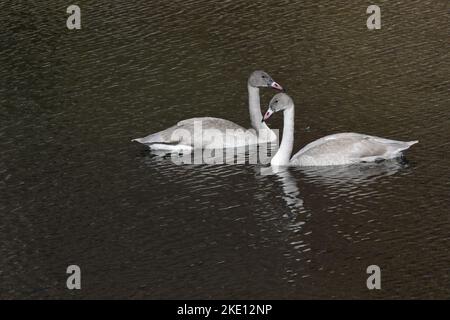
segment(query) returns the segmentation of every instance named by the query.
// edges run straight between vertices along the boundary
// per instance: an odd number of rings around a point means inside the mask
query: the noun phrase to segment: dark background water
[[[82,30],[70,31],[65,26],[67,1],[17,1],[0,4],[0,298],[450,298],[449,126],[448,1],[350,1],[343,3],[332,1],[144,1],[132,1],[79,1],[82,12]],[[403,140],[421,140],[407,152],[408,164],[389,163],[345,168],[295,168],[268,176],[256,165],[176,165],[168,158],[155,156],[129,140],[165,128],[182,119],[197,116],[218,116],[249,127],[246,85],[247,76],[255,69],[264,69],[288,89],[296,104],[296,149],[327,134],[350,131]],[[82,291],[66,290],[66,266],[76,264],[82,268]],[[382,271],[382,290],[374,292],[366,289],[366,266],[378,264]],[[366,9],[371,3],[381,6],[382,30],[370,31],[366,29]],[[262,103],[266,105],[273,92],[263,91]],[[282,125],[280,116],[270,124],[275,128]]]

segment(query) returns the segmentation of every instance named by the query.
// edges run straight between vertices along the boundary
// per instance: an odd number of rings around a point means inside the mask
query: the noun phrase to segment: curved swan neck
[[[256,130],[260,130],[259,129],[261,125],[262,116],[261,112],[260,103],[259,88],[251,86],[252,85],[248,84],[249,106],[249,110],[251,122],[252,127]]]
[[[277,165],[281,166],[289,164],[291,155],[292,154],[294,135],[294,105],[292,104],[286,108],[283,112],[284,119],[283,120],[283,131],[282,140],[279,149],[271,161],[271,165]]]

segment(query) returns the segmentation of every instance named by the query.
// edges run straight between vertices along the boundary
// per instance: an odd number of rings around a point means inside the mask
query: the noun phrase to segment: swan
[[[278,93],[272,99],[262,121],[266,121],[276,112],[283,111],[283,117],[284,127],[281,144],[277,152],[271,160],[271,166],[319,166],[342,165],[366,162],[372,162],[400,157],[402,152],[419,141],[412,141],[406,142],[393,140],[357,133],[341,133],[329,135],[312,142],[308,144],[299,151],[291,158],[293,146],[294,132],[294,104],[292,99],[285,93]]]
[[[252,127],[258,132],[258,137],[241,126],[234,123],[228,120],[211,117],[203,117],[186,119],[169,128],[142,138],[137,138],[132,140],[148,146],[153,150],[176,151],[186,151],[198,148],[212,149],[244,146],[251,143],[253,137],[255,143],[267,142],[276,140],[276,135],[262,120],[260,104],[259,88],[263,88],[270,87],[280,91],[284,91],[283,87],[272,79],[265,71],[257,70],[252,73],[247,82],[249,102],[249,110]]]

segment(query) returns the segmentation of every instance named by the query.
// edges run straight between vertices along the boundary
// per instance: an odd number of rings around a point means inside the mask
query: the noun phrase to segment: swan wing
[[[294,155],[291,160],[292,163],[298,165],[337,165],[364,162],[370,162],[383,159],[390,159],[400,156],[402,152],[419,141],[412,141],[408,142],[386,139],[378,137],[355,133],[341,133],[324,137],[313,142],[307,145]]]
[[[176,127],[179,128],[189,129],[193,129],[194,125],[199,125],[203,129],[214,129],[219,130],[224,132],[227,130],[246,130],[242,126],[238,125],[231,121],[225,119],[210,117],[199,117],[197,118],[192,118],[181,121],[177,123]]]
[[[225,136],[228,132],[245,132],[245,129],[231,121],[223,119],[211,117],[200,117],[196,118],[192,118],[180,121],[175,125],[169,128],[142,138],[134,139],[131,141],[136,141],[143,144],[150,145],[156,144],[156,147],[166,144],[175,145],[194,146],[195,141],[201,141],[200,147],[204,147],[213,143],[213,139],[206,134],[207,130],[214,130],[215,133],[220,132]]]

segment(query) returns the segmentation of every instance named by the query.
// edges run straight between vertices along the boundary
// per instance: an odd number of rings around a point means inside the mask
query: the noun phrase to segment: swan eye
[[[264,75],[262,75],[262,78],[265,79],[267,77]]]

